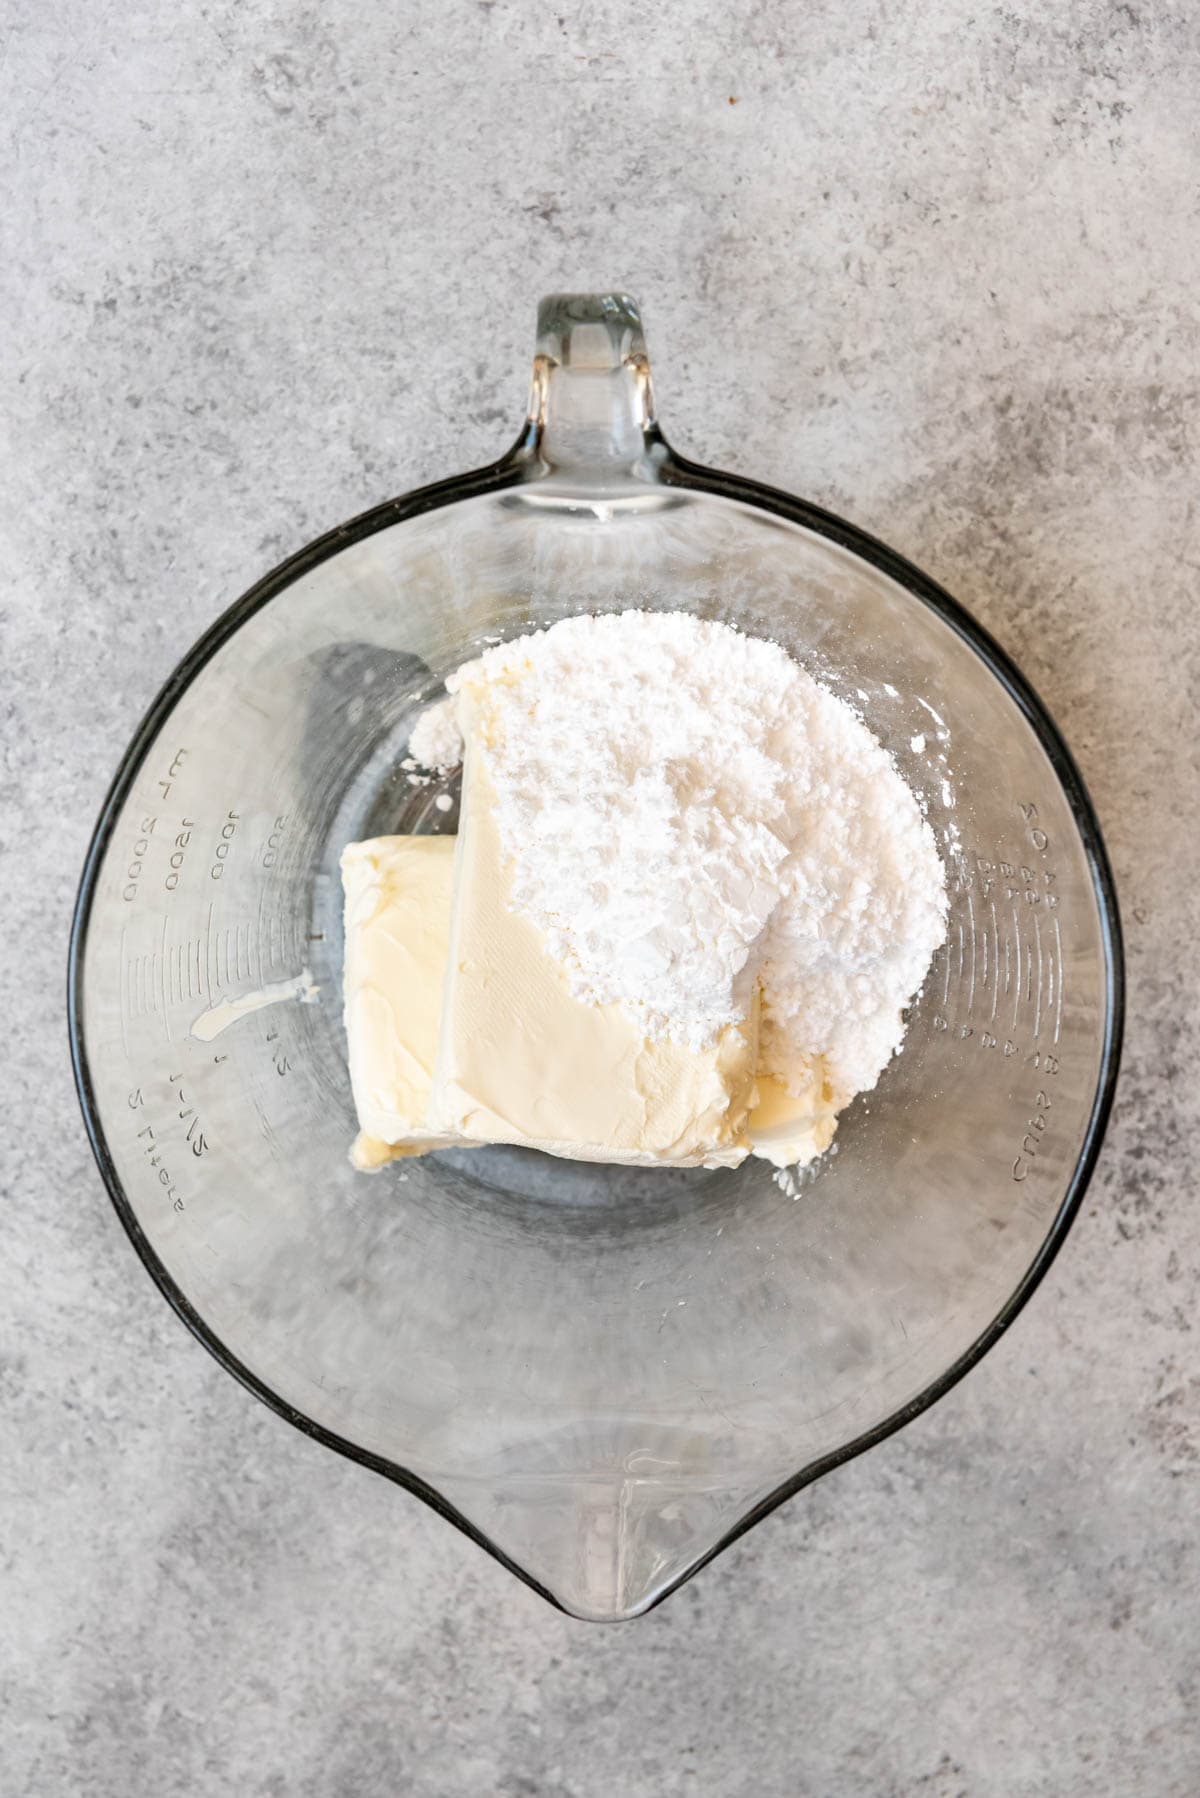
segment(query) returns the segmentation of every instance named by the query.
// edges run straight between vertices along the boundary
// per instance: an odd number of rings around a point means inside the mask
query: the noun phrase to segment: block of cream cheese
[[[441,1020],[450,930],[456,838],[446,836],[380,838],[349,845],[341,859],[346,901],[345,1014],[353,1089],[361,1128],[351,1154],[362,1169],[463,1141],[461,1134],[431,1130],[428,1112]],[[781,1167],[802,1165],[827,1149],[836,1129],[836,1113],[821,1060],[817,1057],[805,1078],[793,1078],[799,1097],[773,1077],[758,1074],[756,1103],[745,1125],[752,1153]],[[619,1020],[608,1020],[622,1056],[628,1053],[628,1037]],[[661,1055],[655,1055],[643,1068],[665,1077]],[[741,1061],[737,1042],[726,1045],[726,1063]],[[753,1039],[758,1019],[755,1013],[749,1031]]]
[[[647,1042],[634,1018],[618,1005],[590,1006],[572,996],[563,969],[546,951],[539,929],[507,905],[507,870],[497,827],[485,751],[477,736],[468,733],[443,1012],[427,1120],[432,1131],[474,1142],[519,1144],[577,1160],[644,1165],[735,1166],[750,1152],[746,1125],[756,1097],[758,998],[745,1024],[727,1027],[711,1048],[699,1050],[665,1041]]]
[[[341,857],[345,902],[344,1000],[351,1080],[361,1130],[351,1153],[356,1166],[373,1168],[394,1157],[425,1153],[454,1139],[428,1130],[427,1111],[440,1023],[451,913],[455,838],[451,836],[391,836],[350,844]]]
[[[782,1168],[806,1164],[828,1148],[835,1134],[837,1117],[822,1059],[816,1057],[811,1076],[798,1096],[774,1076],[759,1074],[757,1080],[758,1100],[748,1125],[753,1154]]]

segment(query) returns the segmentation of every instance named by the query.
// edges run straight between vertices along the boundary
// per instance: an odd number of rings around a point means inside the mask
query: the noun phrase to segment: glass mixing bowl
[[[810,504],[678,458],[658,431],[639,312],[625,296],[555,296],[542,302],[529,417],[514,447],[495,464],[382,505],[301,551],[240,599],[185,658],[138,729],[104,806],[84,871],[71,945],[70,1020],[77,1081],[91,1142],[120,1217],[164,1295],[228,1370],[307,1433],[413,1490],[555,1603],[583,1618],[641,1613],[785,1497],[914,1416],[965,1372],[1013,1318],[1061,1243],[1094,1164],[1116,1076],[1122,1000],[1120,933],[1109,867],[1082,780],[1045,710],[1001,650],[932,582],[880,543]],[[652,1171],[569,1163],[514,1149],[457,1150],[359,1175],[346,1160],[355,1127],[341,1014],[341,846],[374,833],[455,830],[456,787],[414,782],[402,765],[411,723],[452,669],[488,644],[585,609],[682,608],[774,639],[866,716],[930,811],[953,891],[949,933],[913,1009],[902,1053],[844,1116],[833,1152],[800,1179],[751,1160],[735,1171]]]

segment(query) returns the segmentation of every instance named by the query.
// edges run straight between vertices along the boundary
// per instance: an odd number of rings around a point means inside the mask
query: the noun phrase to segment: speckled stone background
[[[1200,30],[1192,6],[980,0],[682,0],[661,9],[597,0],[583,10],[518,0],[238,5],[235,0],[9,0],[0,15],[0,314],[6,1059],[3,1116],[0,1791],[110,1798],[594,1798],[1190,1794],[1200,1790],[1200,1356],[1197,1351],[1197,752],[1200,429]],[[114,1220],[77,1121],[61,1002],[69,907],[95,810],[136,718],[191,640],[252,577],[331,523],[411,484],[487,459],[510,439],[523,405],[536,295],[545,288],[615,284],[642,297],[666,429],[681,449],[823,500],[898,545],[960,595],[1016,655],[1063,724],[1097,799],[1121,885],[1130,956],[1131,1018],[1115,1122],[1089,1202],[1049,1279],[990,1359],[919,1423],[789,1504],[647,1620],[604,1630],[557,1615],[417,1502],[296,1434],[226,1378],[158,1298]]]

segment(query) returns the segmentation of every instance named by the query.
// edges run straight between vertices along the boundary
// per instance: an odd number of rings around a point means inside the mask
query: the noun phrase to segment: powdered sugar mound
[[[541,928],[579,998],[591,1003],[618,1002],[639,1018],[647,1035],[703,1046],[747,1012],[756,978],[763,988],[762,1073],[775,1073],[796,1093],[811,1086],[814,1061],[823,1056],[835,1106],[874,1082],[902,1036],[901,1008],[917,990],[945,929],[945,879],[931,831],[891,760],[855,714],[798,667],[779,646],[688,615],[627,612],[574,618],[487,652],[447,682],[474,706],[496,795],[500,840],[511,861],[511,901]],[[424,760],[432,745],[414,733],[413,753]]]
[[[447,699],[430,706],[420,715],[409,739],[409,747],[416,762],[425,768],[444,772],[454,767],[461,761],[463,753],[463,741],[454,700]]]
[[[834,1109],[841,1109],[855,1093],[871,1087],[903,1038],[902,1008],[920,987],[935,949],[944,939],[947,907],[944,872],[929,825],[891,760],[866,727],[835,698],[812,683],[816,697],[784,749],[808,762],[811,780],[804,805],[796,816],[781,897],[762,942],[761,978],[767,999],[763,1019],[762,1062],[797,1090],[792,1058],[817,1052],[824,1056]]]

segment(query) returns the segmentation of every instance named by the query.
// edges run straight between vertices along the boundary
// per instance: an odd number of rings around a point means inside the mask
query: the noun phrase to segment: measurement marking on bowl
[[[1012,1026],[1015,1031],[1020,1007],[1022,965],[1021,958],[1021,939],[1019,918],[1014,904],[1013,911],[1013,919],[1015,942],[1015,991]]]
[[[208,906],[205,929],[205,966],[207,995],[211,1003],[215,986],[213,974],[213,906],[211,902]]]
[[[253,969],[253,956],[257,955],[258,965],[256,977],[261,979],[266,972],[285,966],[282,925],[277,912],[266,913],[268,888],[264,885],[260,892],[257,920],[250,941],[251,965]]]
[[[167,994],[166,970],[167,966],[167,916],[163,915],[159,961],[159,976],[161,1003],[161,1013],[168,1042],[172,1041],[169,1017],[170,1009]]]
[[[1039,1038],[1042,1012],[1043,982],[1043,960],[1040,927],[1036,912],[1033,919],[1037,961],[1037,982],[1035,1008],[1034,1039]]]
[[[976,927],[972,900],[969,890],[967,896],[967,904],[970,929],[971,957],[970,974],[966,1006],[968,1017],[971,1013],[975,992],[976,970]]]
[[[996,1017],[999,993],[999,949],[998,926],[994,901],[989,901],[992,925],[993,961],[992,998],[989,1022],[994,1022]]]
[[[989,969],[989,937],[985,926],[980,933],[980,937],[982,952],[982,966],[981,983],[985,991],[988,987]]]
[[[1054,922],[1058,966],[1058,986],[1057,990],[1055,1023],[1053,1041],[1057,1045],[1060,1039],[1062,1018],[1063,990],[1065,979],[1065,972],[1062,953],[1061,933],[1058,916],[1056,912]]]
[[[127,933],[126,928],[122,924],[119,945],[119,960],[120,978],[118,1012],[122,1049],[125,1059],[129,1059],[129,1048],[127,1030],[129,965],[127,959],[126,941]]]
[[[1057,966],[1056,962],[1047,949],[1048,982],[1047,987],[1046,1009],[1048,1018],[1054,1009],[1057,990]]]

